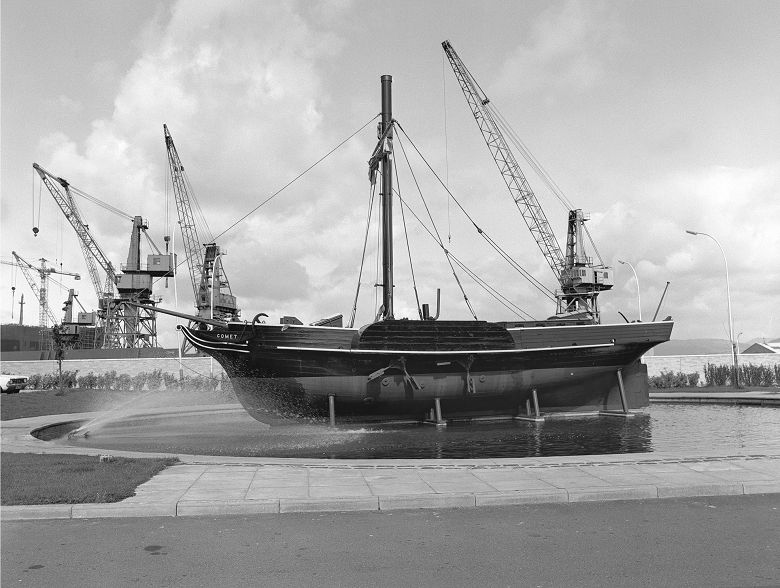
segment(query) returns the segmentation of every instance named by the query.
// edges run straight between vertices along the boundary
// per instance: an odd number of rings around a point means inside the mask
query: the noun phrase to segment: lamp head
[[[688,233],[692,235],[698,235],[698,233],[693,231],[687,230],[686,229],[686,233]]]
[[[626,262],[621,260],[619,260],[617,261],[621,264],[626,264]]]

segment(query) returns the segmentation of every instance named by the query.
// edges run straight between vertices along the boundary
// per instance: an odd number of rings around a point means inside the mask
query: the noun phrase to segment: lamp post
[[[731,306],[729,279],[727,260],[724,250],[718,241],[713,236],[706,233],[686,230],[686,233],[693,235],[702,235],[710,238],[717,244],[723,256],[726,277],[727,295],[727,301],[729,320],[729,337],[731,346],[734,377],[733,378],[734,387],[739,389],[738,375],[737,352],[733,334],[733,322]]]
[[[643,321],[642,320],[641,313],[641,298],[638,278],[637,274],[633,265],[626,261],[618,260],[619,263],[627,265],[631,268],[634,274],[637,286],[638,301],[639,311],[639,322]]]

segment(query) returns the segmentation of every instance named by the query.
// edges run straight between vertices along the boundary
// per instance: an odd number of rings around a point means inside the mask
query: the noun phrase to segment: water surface
[[[286,457],[360,459],[509,458],[547,456],[568,456],[646,452],[694,452],[752,450],[780,446],[780,408],[750,406],[654,404],[644,413],[629,419],[614,417],[583,417],[547,420],[543,423],[509,421],[449,424],[446,428],[427,425],[390,425],[330,429],[317,426],[297,425],[281,428],[268,428],[242,412],[129,417],[109,422],[91,432],[87,438],[62,439],[62,443],[103,449],[248,457]]]

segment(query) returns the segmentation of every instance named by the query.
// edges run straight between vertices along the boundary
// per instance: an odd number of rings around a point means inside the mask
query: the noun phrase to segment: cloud
[[[571,1],[550,6],[533,25],[528,39],[521,43],[505,61],[496,86],[500,92],[508,95],[544,88],[550,91],[583,92],[596,85],[605,75],[605,62],[609,61],[622,42],[615,5],[607,7],[590,2]]]

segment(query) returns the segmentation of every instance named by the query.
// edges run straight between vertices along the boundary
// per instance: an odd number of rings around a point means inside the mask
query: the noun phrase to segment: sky
[[[4,0],[0,9],[0,258],[10,262],[12,250],[35,264],[40,257],[64,271],[81,273],[81,282],[60,274],[50,286],[50,306],[56,315],[72,286],[88,311],[97,304],[75,233],[32,169],[33,162],[114,208],[149,220],[149,236],[162,249],[166,234],[183,260],[163,134],[167,123],[212,237],[227,251],[223,266],[245,320],[265,311],[272,323],[289,314],[307,323],[340,313],[349,318],[360,280],[356,325],[371,323],[377,311],[376,210],[372,214],[363,273],[359,279],[370,197],[367,162],[375,145],[381,75],[393,75],[393,113],[403,129],[395,141],[398,188],[409,208],[395,207],[395,317],[417,317],[415,293],[434,310],[440,287],[442,319],[470,319],[464,293],[480,320],[520,320],[456,266],[457,280],[431,233],[433,221],[445,248],[528,316],[539,319],[552,315],[556,308],[490,247],[474,228],[475,223],[550,291],[558,285],[502,180],[443,53],[440,42],[448,38],[485,93],[573,205],[590,214],[588,253],[614,269],[615,287],[600,297],[603,323],[631,320],[653,318],[668,281],[670,285],[657,317],[675,319],[674,339],[729,338],[729,298],[736,337],[745,340],[780,337],[780,90],[780,3],[769,1],[526,1],[522,2],[293,0],[133,0]],[[78,205],[98,243],[116,265],[126,261],[131,226],[128,220],[81,199]],[[20,293],[25,294],[25,323],[37,324],[37,304],[20,271],[1,265],[0,322],[18,322]],[[568,212],[516,154],[560,244],[564,246]],[[163,307],[192,313],[195,300],[185,264],[175,280],[154,285]],[[175,318],[158,319],[159,343],[176,347]],[[469,221],[431,173],[428,164],[471,216]]]

